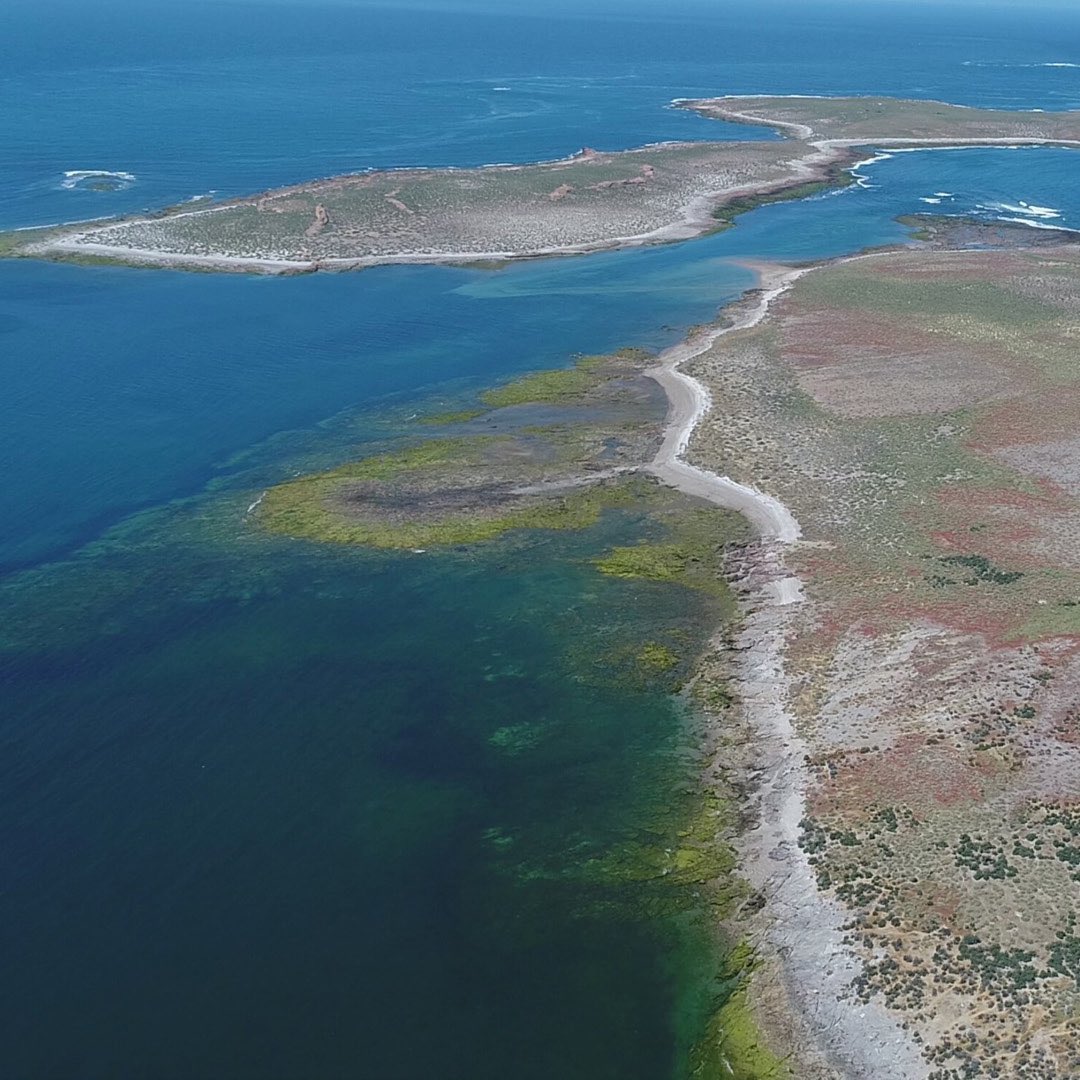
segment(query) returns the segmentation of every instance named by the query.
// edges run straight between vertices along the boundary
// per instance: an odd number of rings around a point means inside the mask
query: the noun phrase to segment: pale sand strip
[[[684,457],[697,424],[712,406],[708,388],[678,368],[709,349],[719,337],[752,328],[766,317],[771,302],[811,269],[761,268],[761,290],[752,306],[743,304],[733,323],[666,350],[648,373],[669,395],[669,414],[663,442],[648,470],[669,485],[746,516],[758,532],[764,546],[765,580],[743,597],[747,613],[736,644],[736,666],[742,706],[756,734],[755,769],[760,773],[756,826],[741,839],[742,869],[753,887],[766,897],[764,928],[756,944],[780,980],[792,1014],[783,1019],[803,1072],[799,1080],[839,1076],[856,1080],[925,1080],[930,1069],[913,1040],[878,1003],[864,1005],[851,999],[850,987],[861,966],[842,939],[850,913],[818,890],[812,869],[797,839],[806,807],[805,745],[796,733],[788,706],[789,684],[783,657],[795,607],[802,599],[801,582],[783,570],[783,547],[800,539],[800,527],[790,511],[774,496],[685,462]]]
[[[683,342],[666,350],[659,356],[657,365],[645,372],[664,388],[669,400],[669,413],[663,441],[648,471],[675,487],[741,513],[754,525],[763,539],[791,543],[800,537],[800,528],[790,511],[775,498],[761,491],[691,465],[683,458],[695,427],[712,405],[708,389],[699,381],[679,370],[683,364],[709,350],[719,337],[755,326],[764,318],[771,301],[808,270],[779,268],[770,273],[755,304],[741,312],[730,325],[714,328],[690,341]]]

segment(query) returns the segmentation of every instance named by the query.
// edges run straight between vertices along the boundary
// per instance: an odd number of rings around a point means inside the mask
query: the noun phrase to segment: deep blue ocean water
[[[538,538],[428,558],[373,556],[253,538],[243,512],[262,487],[311,461],[341,461],[374,439],[412,431],[416,411],[468,401],[480,385],[624,344],[662,348],[753,283],[740,258],[811,259],[903,239],[894,215],[935,209],[1080,227],[1076,155],[1064,150],[975,150],[895,155],[865,168],[861,187],[746,214],[732,231],[681,245],[515,265],[497,273],[418,266],[280,280],[0,262],[1,485],[0,820],[0,1076],[25,1077],[642,1077],[674,1076],[699,1009],[700,974],[670,923],[583,914],[583,862],[638,834],[677,770],[681,722],[666,696],[600,679],[581,657],[677,629],[700,641],[709,613],[665,589],[629,589],[588,571],[587,557],[645,527],[620,518],[580,537]],[[1080,60],[1080,13],[958,5],[763,4],[728,14],[480,15],[315,2],[9,2],[0,7],[0,227],[17,227],[163,205],[212,190],[226,196],[361,167],[542,160],[589,145],[615,149],[664,138],[747,138],[747,132],[666,108],[672,97],[728,92],[893,93],[1020,109],[1080,107]],[[496,735],[524,719],[543,735],[527,754],[505,755]],[[96,192],[71,173],[99,170],[128,174],[116,192]]]

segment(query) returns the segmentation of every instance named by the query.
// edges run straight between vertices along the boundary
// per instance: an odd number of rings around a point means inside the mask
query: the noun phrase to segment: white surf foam
[[[927,204],[940,204],[942,200],[936,197],[921,197],[920,201]]]
[[[134,174],[122,171],[98,170],[70,170],[64,172],[61,187],[68,190],[77,188],[86,181],[93,180],[113,180],[124,186],[134,183],[137,179]]]
[[[1022,215],[1042,219],[1061,218],[1061,211],[1051,208],[1035,206],[1018,200],[1017,204],[1002,202],[984,204],[981,208],[994,211],[1002,211],[1017,215]]]
[[[999,61],[976,61],[968,60],[962,62],[962,66],[1009,68],[1057,68],[1061,69],[1080,68],[1080,63],[1074,62],[1021,62]]]
[[[1056,231],[1060,231],[1075,232],[1076,230],[1062,228],[1061,226],[1053,225],[1040,221],[1028,218],[999,216],[997,220],[1004,222],[1015,223],[1038,229],[1046,229]]]
[[[868,189],[873,186],[868,177],[859,172],[860,169],[870,166],[878,162],[890,159],[893,155],[887,152],[879,152],[868,158],[859,161],[849,168],[848,171],[855,181],[857,186],[861,188]]]
[[[1020,201],[1020,205],[1025,208],[1025,212],[1032,215],[1043,218],[1056,218],[1061,216],[1061,212],[1053,208],[1042,207]]]

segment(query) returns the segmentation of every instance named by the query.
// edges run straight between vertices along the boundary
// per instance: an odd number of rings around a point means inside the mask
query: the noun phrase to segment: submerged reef
[[[656,453],[666,400],[642,373],[651,357],[631,349],[608,357],[589,357],[562,371],[527,375],[479,395],[479,406],[426,418],[449,427],[431,437],[269,489],[253,518],[264,530],[318,543],[437,551],[487,543],[529,530],[584,530],[604,521],[610,543],[581,562],[613,596],[629,588],[656,613],[672,608],[644,598],[677,587],[686,598],[665,618],[605,641],[573,621],[575,647],[563,658],[568,671],[583,684],[680,695],[686,726],[675,758],[680,776],[653,786],[666,796],[603,841],[582,836],[572,847],[527,843],[531,831],[508,824],[491,826],[486,834],[496,866],[519,886],[514,905],[571,905],[573,917],[643,920],[670,926],[679,962],[698,971],[690,998],[681,1005],[678,1076],[780,1080],[792,1074],[761,1036],[749,989],[754,963],[750,947],[739,945],[741,911],[755,906],[749,887],[735,872],[734,838],[742,824],[738,811],[750,733],[740,722],[727,659],[729,631],[739,615],[727,578],[726,553],[749,542],[749,527],[741,516],[708,506],[637,472]],[[559,750],[558,720],[537,717],[506,725],[490,734],[486,751],[523,764]],[[491,913],[494,920],[510,918],[510,911]]]
[[[268,489],[259,507],[257,521],[268,530],[305,539],[379,547],[411,549],[481,542],[515,529],[579,529],[594,524],[605,509],[632,506],[650,484],[630,475],[650,458],[658,441],[664,399],[653,382],[641,374],[650,357],[642,351],[629,350],[605,357],[586,357],[564,370],[530,374],[480,394],[482,408],[459,410],[448,418],[459,434],[441,434]]]

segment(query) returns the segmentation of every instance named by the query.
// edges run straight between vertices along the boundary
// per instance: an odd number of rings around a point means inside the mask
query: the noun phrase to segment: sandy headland
[[[684,239],[726,226],[732,215],[777,197],[798,197],[841,178],[855,162],[855,147],[885,145],[915,148],[1032,144],[1078,145],[1080,113],[1029,113],[971,109],[943,103],[871,98],[722,97],[673,103],[710,118],[776,129],[784,140],[668,143],[611,153],[586,149],[564,160],[528,165],[462,169],[414,169],[368,172],[313,181],[211,205],[180,205],[152,215],[0,235],[0,255],[95,261],[204,270],[273,274],[355,269],[392,263],[479,263],[570,254]]]

